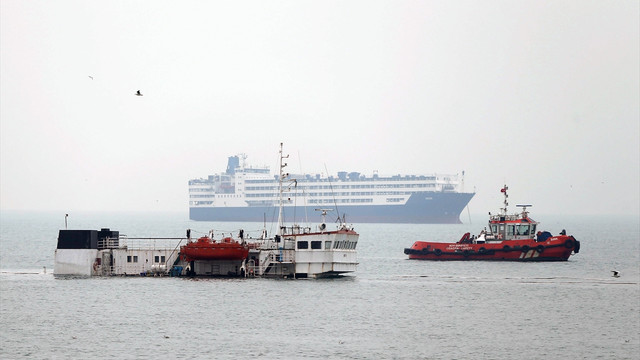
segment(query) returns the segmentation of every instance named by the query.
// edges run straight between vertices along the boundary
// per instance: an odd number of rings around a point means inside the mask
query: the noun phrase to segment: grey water
[[[576,217],[532,216],[555,235],[564,229],[581,241],[580,253],[563,262],[539,263],[490,262],[435,262],[408,260],[402,250],[417,240],[456,241],[466,231],[477,234],[486,225],[483,216],[475,217],[460,225],[353,224],[361,236],[358,245],[359,271],[338,279],[314,280],[148,278],[143,277],[57,278],[52,275],[57,232],[64,227],[64,213],[0,212],[0,359],[174,358],[179,359],[298,358],[361,359],[557,359],[637,359],[640,349],[640,220],[636,217]],[[260,223],[191,222],[185,214],[81,213],[68,216],[69,229],[96,229],[107,227],[132,237],[180,237],[188,227],[196,234],[210,231],[256,233],[264,226]],[[612,270],[619,270],[621,277],[612,278]]]

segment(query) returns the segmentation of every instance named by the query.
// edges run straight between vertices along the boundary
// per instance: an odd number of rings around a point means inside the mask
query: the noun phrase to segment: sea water
[[[282,359],[316,358],[345,359],[556,359],[637,359],[640,352],[640,223],[637,217],[536,217],[542,228],[558,234],[563,228],[581,242],[580,253],[563,262],[520,263],[514,262],[437,262],[409,260],[402,250],[417,240],[456,241],[464,232],[478,233],[485,225],[482,217],[461,225],[353,224],[360,235],[358,246],[358,272],[337,279],[299,280],[146,277],[57,278],[52,275],[57,232],[65,226],[65,213],[1,212],[0,221],[0,359],[176,358],[229,359],[251,358]],[[181,237],[189,227],[194,235],[209,233],[236,233],[241,228],[255,237],[264,225],[260,223],[189,222],[185,214],[83,213],[68,216],[68,229],[96,229],[107,227],[132,237]],[[621,272],[619,278],[612,277],[611,269]],[[274,226],[266,225],[271,235]]]

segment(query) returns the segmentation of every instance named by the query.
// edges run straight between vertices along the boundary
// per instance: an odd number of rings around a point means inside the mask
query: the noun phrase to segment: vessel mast
[[[502,212],[503,210],[503,215],[507,215],[508,198],[507,189],[508,191],[508,186],[505,184],[501,191],[504,195],[504,208],[501,208]]]
[[[279,167],[279,206],[278,227],[277,234],[282,236],[282,230],[284,225],[283,212],[283,189],[282,185],[284,176],[283,169],[288,165],[285,163],[283,163],[283,159],[288,158],[290,155],[283,156],[283,143],[280,143],[280,147],[279,156],[280,160]]]

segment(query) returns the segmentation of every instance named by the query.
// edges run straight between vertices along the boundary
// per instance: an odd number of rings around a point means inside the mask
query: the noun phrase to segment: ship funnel
[[[235,174],[235,170],[239,165],[239,157],[237,156],[232,156],[228,157],[228,163],[226,171],[227,176],[228,175],[233,175]]]

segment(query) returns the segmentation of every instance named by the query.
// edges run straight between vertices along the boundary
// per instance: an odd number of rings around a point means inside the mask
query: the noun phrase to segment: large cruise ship
[[[318,174],[285,174],[286,190],[284,208],[287,217],[293,221],[305,221],[316,210],[323,209],[335,218],[345,215],[348,222],[367,223],[461,223],[460,214],[475,194],[462,191],[464,176],[439,174],[423,175],[403,175],[383,176],[375,173],[369,177],[357,172],[347,172],[341,171],[335,177]],[[272,175],[268,166],[250,166],[246,164],[246,155],[229,156],[227,170],[221,173],[189,181],[189,219],[199,221],[270,221],[278,216],[278,175]]]

